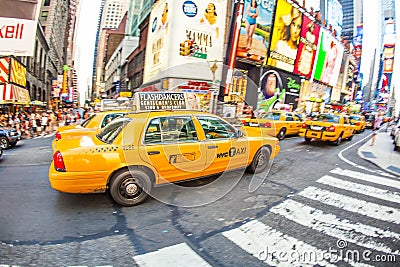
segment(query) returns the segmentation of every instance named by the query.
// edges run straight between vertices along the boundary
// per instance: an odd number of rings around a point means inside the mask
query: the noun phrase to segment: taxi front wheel
[[[151,181],[149,177],[145,172],[138,170],[127,170],[118,174],[111,180],[110,187],[110,193],[115,202],[123,206],[132,206],[140,204],[146,200],[151,190],[152,186]]]
[[[248,170],[249,172],[253,173],[257,173],[261,172],[265,170],[269,164],[270,154],[271,154],[269,149],[267,147],[263,147],[258,150],[253,159],[251,164],[249,165]]]

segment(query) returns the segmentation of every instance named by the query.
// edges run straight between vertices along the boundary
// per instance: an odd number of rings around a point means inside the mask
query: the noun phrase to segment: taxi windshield
[[[81,124],[81,126],[84,128],[86,128],[87,124],[95,117],[95,114],[90,115],[86,120],[84,120]]]
[[[130,118],[125,117],[117,119],[116,119],[104,127],[96,136],[98,139],[105,143],[111,144],[126,125],[133,120]]]
[[[335,123],[339,123],[340,119],[341,118],[337,115],[326,114],[322,114],[318,116],[313,119],[314,121],[329,122]]]

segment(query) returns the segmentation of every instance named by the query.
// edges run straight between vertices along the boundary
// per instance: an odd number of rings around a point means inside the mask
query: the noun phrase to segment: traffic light
[[[195,52],[194,41],[192,40],[187,40],[184,42],[180,43],[180,55],[185,56],[187,56]]]

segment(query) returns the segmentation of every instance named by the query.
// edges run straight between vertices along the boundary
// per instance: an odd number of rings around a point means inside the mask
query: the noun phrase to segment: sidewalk
[[[384,129],[382,129],[378,132],[376,137],[374,146],[370,146],[371,142],[371,138],[367,139],[364,145],[363,145],[358,149],[358,153],[360,157],[373,163],[386,171],[400,176],[400,151],[394,151],[393,139],[390,135],[390,127],[386,133]]]

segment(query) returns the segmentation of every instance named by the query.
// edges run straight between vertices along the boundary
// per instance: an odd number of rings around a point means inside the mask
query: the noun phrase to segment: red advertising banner
[[[310,79],[312,75],[312,70],[315,58],[319,38],[320,26],[313,21],[309,18],[303,14],[303,21],[301,33],[299,46],[294,69],[294,73],[304,76],[308,79]]]
[[[296,59],[302,26],[303,17],[301,12],[296,8],[284,0],[278,0],[276,9],[274,25],[268,61],[268,65],[291,72],[293,72]]]

